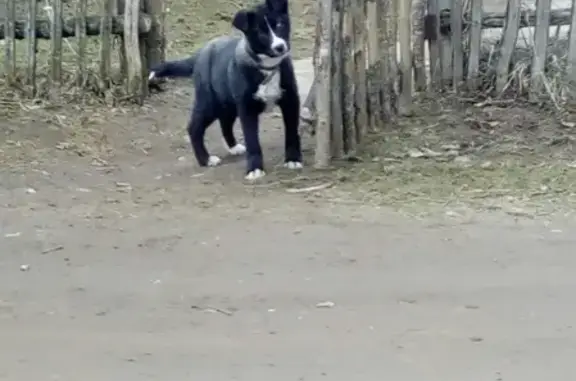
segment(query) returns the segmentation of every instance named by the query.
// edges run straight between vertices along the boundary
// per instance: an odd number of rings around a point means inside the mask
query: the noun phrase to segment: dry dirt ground
[[[406,380],[451,381],[568,380],[576,378],[575,290],[576,244],[573,216],[574,182],[570,121],[561,122],[533,110],[461,100],[472,111],[455,113],[462,108],[449,103],[433,111],[427,108],[387,133],[383,144],[375,144],[364,163],[344,165],[336,172],[320,173],[307,168],[299,175],[274,167],[282,161],[281,123],[273,114],[265,119],[262,140],[270,177],[255,186],[242,182],[244,161],[228,159],[222,167],[205,170],[196,167],[183,131],[190,104],[190,84],[171,84],[165,93],[153,95],[143,108],[64,107],[46,103],[26,104],[3,100],[3,109],[18,109],[0,117],[0,380],[352,380]],[[210,131],[209,145],[216,154],[223,154],[217,127]],[[307,165],[311,163],[312,139],[304,133]],[[331,188],[302,192],[304,187],[331,184]]]

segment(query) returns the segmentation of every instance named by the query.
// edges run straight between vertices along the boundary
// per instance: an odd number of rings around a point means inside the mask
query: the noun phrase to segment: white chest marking
[[[255,95],[255,98],[265,103],[266,105],[266,112],[273,108],[280,98],[281,98],[282,92],[280,85],[280,73],[277,69],[272,74],[264,73],[269,76],[264,81],[259,87]]]

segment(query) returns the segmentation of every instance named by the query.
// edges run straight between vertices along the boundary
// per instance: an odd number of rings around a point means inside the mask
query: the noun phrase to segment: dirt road
[[[566,380],[576,378],[575,306],[573,302],[576,240],[567,226],[486,216],[420,221],[409,220],[384,210],[306,203],[297,197],[278,194],[224,201],[215,206],[181,205],[173,208],[137,203],[116,217],[84,191],[61,193],[42,184],[42,193],[51,192],[50,203],[41,194],[12,195],[11,206],[3,208],[0,268],[0,380],[324,380],[377,379],[446,381],[475,380]],[[70,185],[95,189],[89,177],[72,177]]]

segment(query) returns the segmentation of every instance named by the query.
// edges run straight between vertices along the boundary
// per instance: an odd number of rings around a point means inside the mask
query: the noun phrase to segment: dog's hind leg
[[[237,117],[236,112],[228,111],[223,112],[219,118],[221,129],[226,148],[231,155],[243,155],[246,151],[246,147],[242,144],[238,143],[234,135],[233,129],[234,123]]]
[[[217,166],[221,161],[220,157],[209,154],[204,143],[204,138],[206,130],[216,119],[214,109],[204,102],[197,102],[194,106],[188,126],[188,132],[192,147],[199,166]]]

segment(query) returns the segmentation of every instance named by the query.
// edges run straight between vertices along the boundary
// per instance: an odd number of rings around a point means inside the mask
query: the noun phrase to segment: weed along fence
[[[164,59],[165,44],[162,0],[102,0],[98,3],[93,3],[88,0],[76,0],[65,3],[61,0],[4,0],[5,6],[1,12],[0,38],[3,42],[3,78],[10,85],[23,88],[32,97],[40,96],[57,89],[74,87],[84,90],[90,88],[104,94],[111,93],[141,101],[147,93],[148,87],[146,78],[148,65],[156,63]]]
[[[528,95],[534,101],[549,101],[561,110],[563,103],[573,100],[576,81],[576,16],[574,0],[564,9],[551,9],[551,0],[537,0],[535,6],[524,7],[521,0],[509,0],[501,13],[484,12],[483,0],[319,0],[317,34],[314,59],[315,81],[303,106],[302,118],[313,123],[316,137],[316,167],[327,167],[333,158],[353,157],[365,146],[367,132],[380,130],[399,116],[410,115],[415,109],[414,98],[417,93],[426,92],[435,97],[451,92],[473,92],[472,96],[513,97]]]

